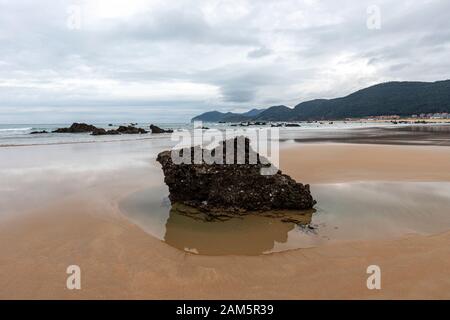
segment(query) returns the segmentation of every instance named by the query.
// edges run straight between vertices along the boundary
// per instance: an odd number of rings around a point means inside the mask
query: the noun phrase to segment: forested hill
[[[208,112],[191,119],[212,122],[230,122],[262,120],[267,121],[294,121],[317,120],[337,120],[347,118],[352,118],[387,115],[395,115],[406,116],[416,114],[450,112],[450,80],[432,82],[391,82],[375,85],[355,92],[345,97],[333,99],[318,99],[300,103],[293,108],[289,108],[285,106],[274,106],[266,109],[252,110],[244,114],[234,113]]]

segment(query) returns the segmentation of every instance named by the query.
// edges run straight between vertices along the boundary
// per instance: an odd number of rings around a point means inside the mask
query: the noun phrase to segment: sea
[[[93,136],[89,133],[51,133],[58,128],[70,127],[71,123],[56,123],[54,124],[0,124],[0,147],[57,144],[98,142],[135,140],[144,139],[160,139],[171,135],[166,134],[158,135],[147,134],[129,135],[130,134],[120,135]],[[335,121],[333,122],[301,122],[299,127],[279,127],[280,139],[313,138],[326,135],[335,136],[337,132],[344,134],[355,129],[367,129],[373,127],[390,127],[395,126],[389,122],[379,122],[375,123],[363,122],[355,122]],[[249,128],[255,128],[255,126],[244,127],[239,124],[207,123],[203,123],[202,126],[212,129],[224,130],[228,129],[241,130],[245,130]],[[193,130],[193,124],[188,122],[183,123],[153,123],[163,129],[184,130]],[[100,128],[111,129],[116,129],[120,125],[131,125],[128,123],[117,123],[113,124],[105,123],[90,123]],[[150,123],[136,123],[136,127],[143,128],[149,131]],[[34,131],[46,131],[49,133],[39,134],[30,134]],[[271,124],[257,126],[260,127],[270,127]]]

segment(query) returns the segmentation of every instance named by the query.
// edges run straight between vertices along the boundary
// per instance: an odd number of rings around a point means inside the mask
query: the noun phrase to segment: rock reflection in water
[[[249,214],[241,217],[232,217],[224,215],[210,222],[208,215],[184,206],[175,205],[171,210],[166,225],[165,243],[182,250],[205,255],[258,255],[271,251],[276,243],[286,243],[288,239],[288,232],[294,229],[297,224],[302,224],[306,225],[310,223],[313,211],[297,213],[284,211]]]
[[[143,190],[130,195],[120,203],[120,208],[124,213],[147,232],[164,241],[171,246],[184,251],[206,255],[259,255],[265,253],[272,252],[274,248],[287,243],[290,231],[294,231],[297,224],[309,225],[314,210],[301,212],[297,211],[284,211],[257,213],[244,216],[230,218],[226,214],[218,216],[214,219],[208,218],[206,214],[200,212],[193,208],[177,205],[171,206],[167,198],[168,191],[166,186]]]

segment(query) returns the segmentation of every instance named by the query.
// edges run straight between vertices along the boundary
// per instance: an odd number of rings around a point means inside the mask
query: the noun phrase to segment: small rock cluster
[[[142,128],[135,127],[136,124],[132,124],[127,126],[120,126],[116,129],[111,129],[107,130],[103,128],[99,128],[93,125],[82,123],[73,123],[70,127],[66,128],[59,128],[51,132],[54,133],[90,133],[95,136],[104,135],[134,134],[146,134],[149,132]],[[152,133],[172,133],[174,130],[165,130],[158,127],[152,124],[150,127]],[[48,133],[45,131],[39,132],[35,131],[30,133],[33,134]],[[112,127],[112,124],[107,125]]]

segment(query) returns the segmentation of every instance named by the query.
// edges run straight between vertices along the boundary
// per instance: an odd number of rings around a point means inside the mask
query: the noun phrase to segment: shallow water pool
[[[253,215],[221,221],[207,222],[184,215],[173,209],[167,197],[169,192],[166,185],[140,191],[129,196],[121,202],[120,207],[123,213],[147,232],[179,250],[204,255],[258,255],[294,249],[320,246],[334,241],[351,240],[384,239],[400,237],[409,233],[430,234],[446,231],[450,226],[450,183],[422,183],[363,182],[359,183],[318,184],[310,186],[317,203],[315,212],[308,212],[303,215],[304,224],[300,225],[288,222],[283,222],[278,219]]]

